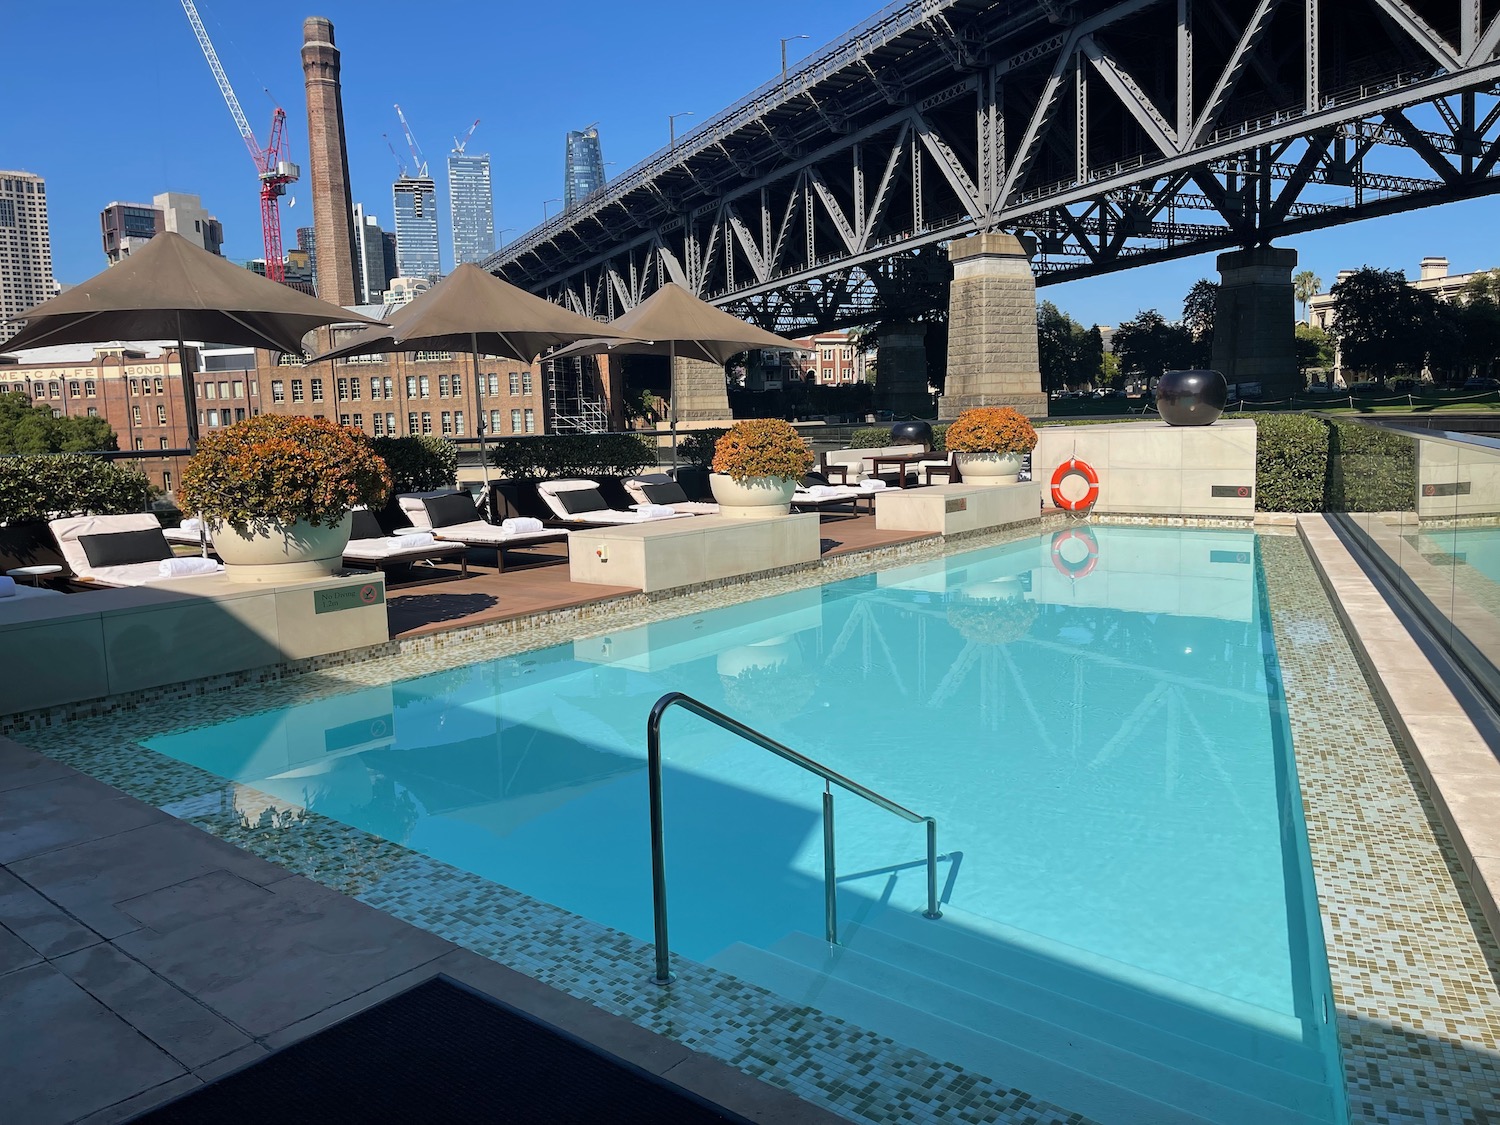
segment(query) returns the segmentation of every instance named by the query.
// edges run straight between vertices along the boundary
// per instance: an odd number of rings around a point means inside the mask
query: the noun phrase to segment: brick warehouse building
[[[478,437],[479,412],[483,410],[489,438],[546,432],[548,424],[541,366],[481,357],[481,388],[476,401],[471,356],[438,352],[365,357],[308,365],[298,357],[247,348],[189,348],[189,358],[197,369],[196,390],[200,430],[205,434],[261,412],[329,418],[373,436],[423,434],[462,439]],[[120,449],[142,452],[141,464],[153,483],[169,491],[180,478],[184,458],[150,454],[187,448],[186,416],[175,347],[117,343],[98,346],[61,346],[0,355],[0,393],[21,392],[60,415],[102,416],[118,434]]]

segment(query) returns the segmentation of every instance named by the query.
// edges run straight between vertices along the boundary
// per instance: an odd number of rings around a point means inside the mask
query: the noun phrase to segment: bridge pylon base
[[[946,382],[940,417],[950,418],[966,407],[982,405],[1011,405],[1031,416],[1046,416],[1047,399],[1041,387],[1036,321],[1036,286],[1025,248],[1015,236],[1001,232],[988,232],[953,241],[947,249],[954,268],[949,305],[949,335]]]

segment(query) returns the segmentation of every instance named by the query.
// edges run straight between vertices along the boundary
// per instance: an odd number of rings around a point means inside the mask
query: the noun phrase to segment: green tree
[[[1308,308],[1310,300],[1322,292],[1322,281],[1311,269],[1304,269],[1293,276],[1292,280],[1295,298],[1303,307],[1303,321],[1308,322]]]
[[[1452,311],[1460,338],[1457,365],[1467,374],[1491,375],[1495,371],[1497,357],[1500,353],[1500,269],[1477,273],[1466,283],[1452,307]]]
[[[1073,371],[1072,346],[1074,321],[1051,301],[1043,301],[1037,307],[1037,323],[1039,362],[1043,390],[1050,392],[1061,389],[1069,382]]]
[[[1334,300],[1332,335],[1342,353],[1345,366],[1372,376],[1380,383],[1401,371],[1417,374],[1421,370],[1438,329],[1436,298],[1409,285],[1401,273],[1367,266],[1353,272],[1330,290]]]
[[[1318,327],[1306,324],[1299,324],[1295,327],[1294,336],[1299,370],[1305,378],[1310,370],[1322,370],[1332,366],[1334,359],[1334,352],[1332,342],[1325,331]]]
[[[0,455],[114,450],[118,448],[116,435],[104,419],[83,417],[54,417],[49,407],[33,405],[30,398],[22,393],[11,392],[0,395]]]
[[[1190,333],[1183,325],[1170,323],[1155,309],[1146,309],[1117,327],[1113,339],[1113,350],[1125,375],[1140,377],[1149,380],[1157,378],[1166,371],[1192,367],[1196,348]]]
[[[1214,326],[1219,284],[1206,278],[1196,281],[1184,298],[1182,324],[1191,337],[1194,347],[1194,353],[1189,366],[1207,368],[1211,361]]]

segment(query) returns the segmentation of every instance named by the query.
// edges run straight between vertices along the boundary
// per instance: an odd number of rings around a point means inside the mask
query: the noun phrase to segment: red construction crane
[[[279,209],[279,198],[286,193],[286,185],[297,181],[300,175],[298,165],[282,159],[285,113],[278,105],[274,110],[268,144],[263,148],[259,145],[220,62],[193,0],[181,0],[182,5],[236,125],[257,169],[263,231],[266,277],[284,283],[285,277]]]

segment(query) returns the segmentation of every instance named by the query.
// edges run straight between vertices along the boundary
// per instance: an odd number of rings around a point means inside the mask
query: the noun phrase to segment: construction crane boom
[[[407,173],[406,165],[397,152],[388,135],[383,133],[382,135],[394,160],[397,165],[399,174],[404,178]]]
[[[456,154],[463,155],[467,145],[473,134],[480,122],[477,118],[469,128],[461,141],[455,136],[455,146],[454,150]]]
[[[261,148],[222,66],[193,0],[180,0],[183,8],[235,123],[256,167],[261,207],[266,275],[271,280],[284,282],[285,278],[279,210],[279,198],[286,193],[286,185],[299,179],[300,171],[296,165],[282,159],[286,115],[281,107],[275,106],[267,147]]]
[[[424,157],[400,106],[397,103],[394,107],[403,130],[412,156],[417,178],[426,178],[428,174],[428,167]]]

